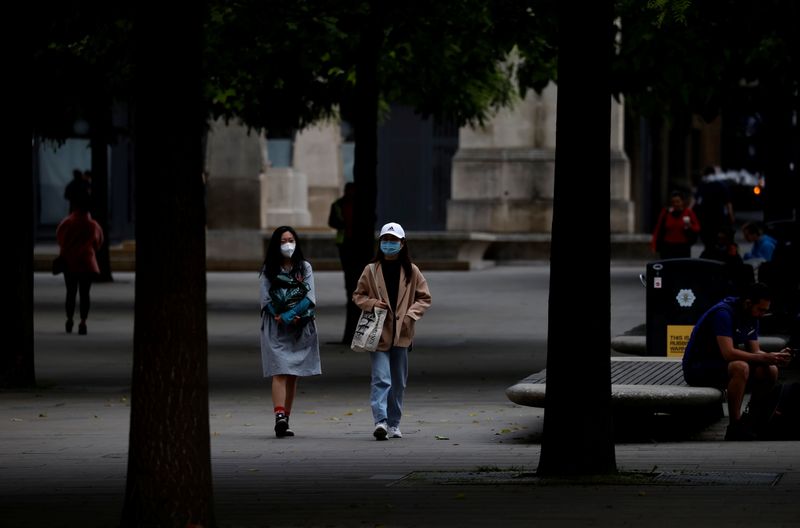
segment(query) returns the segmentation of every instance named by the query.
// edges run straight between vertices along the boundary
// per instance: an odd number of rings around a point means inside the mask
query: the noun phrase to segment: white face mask
[[[289,258],[293,255],[296,245],[295,243],[285,243],[280,246],[281,254],[287,258]]]

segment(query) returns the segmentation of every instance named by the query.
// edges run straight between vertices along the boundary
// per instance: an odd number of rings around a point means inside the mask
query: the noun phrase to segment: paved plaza
[[[368,400],[369,358],[338,343],[344,324],[344,284],[341,272],[326,271],[315,273],[323,375],[301,380],[291,423],[297,437],[278,439],[274,436],[269,384],[261,375],[257,273],[208,273],[210,418],[216,520],[222,528],[248,527],[577,526],[772,526],[800,526],[800,442],[723,442],[724,420],[699,430],[666,416],[638,423],[619,423],[616,450],[618,478],[563,481],[537,479],[535,474],[540,454],[543,410],[510,403],[504,391],[519,380],[545,367],[549,270],[547,263],[533,262],[466,272],[440,271],[426,272],[434,304],[417,326],[402,424],[403,439],[375,442]],[[0,527],[112,527],[118,524],[125,491],[132,355],[134,274],[114,273],[114,282],[94,285],[88,335],[64,334],[63,279],[39,272],[35,277],[35,318],[36,390],[0,391]],[[612,266],[612,336],[645,322],[645,291],[638,278],[645,264],[630,263]],[[559,347],[593,346],[576,326],[575,341]]]

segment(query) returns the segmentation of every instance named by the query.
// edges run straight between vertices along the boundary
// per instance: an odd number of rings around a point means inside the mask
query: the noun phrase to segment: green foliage
[[[266,131],[274,136],[285,136],[323,117],[332,115],[338,100],[338,85],[352,82],[353,73],[336,61],[337,57],[331,50],[339,49],[348,36],[337,29],[337,19],[322,3],[305,0],[282,2],[245,0],[213,2],[207,28],[206,60],[207,82],[205,89],[212,117],[228,119],[236,118],[253,128]]]
[[[97,105],[110,106],[112,99],[127,99],[132,73],[131,17],[125,7],[114,3],[63,2],[49,4],[37,19],[30,37],[32,63],[31,74],[31,117],[34,134],[60,142],[74,134],[73,127],[76,120],[86,118]]]
[[[656,12],[656,25],[661,26],[666,18],[676,22],[684,22],[686,19],[685,14],[693,0],[648,0],[647,7]]]
[[[241,119],[247,126],[284,136],[319,120],[347,114],[355,104],[356,66],[362,29],[371,20],[379,20],[382,42],[377,53],[380,102],[383,115],[388,114],[389,102],[413,106],[424,116],[434,116],[460,125],[483,123],[499,108],[557,79],[558,26],[555,15],[558,0],[478,0],[390,3],[349,0],[330,2],[323,0],[212,0],[205,28],[205,96],[209,118]],[[617,0],[611,94],[625,96],[630,108],[644,116],[673,116],[697,113],[711,119],[729,105],[753,104],[766,98],[791,96],[800,84],[798,6],[792,0]],[[93,105],[129,100],[132,72],[132,8],[117,4],[76,2],[51,3],[36,23],[32,36],[32,119],[35,134],[58,141],[73,135],[73,122],[88,115]]]
[[[424,116],[435,116],[461,124],[471,121],[484,122],[492,110],[508,103],[513,95],[510,70],[502,63],[514,43],[500,33],[487,0],[430,3],[376,4],[354,0],[332,3],[319,0],[304,0],[293,3],[252,1],[222,2],[213,8],[209,28],[209,95],[214,115],[229,118],[236,116],[254,128],[289,131],[293,115],[297,117],[294,128],[300,128],[321,117],[330,116],[341,106],[346,114],[355,105],[356,67],[361,49],[362,28],[377,21],[382,41],[379,49],[371,50],[377,56],[378,86],[384,116],[389,102],[411,105]]]
[[[714,1],[654,0],[645,4],[632,0],[617,0],[619,44],[613,67],[614,81],[613,93],[625,95],[632,108],[646,116],[665,116],[695,113],[710,121],[727,107],[752,104],[778,97],[790,97],[800,83],[800,41],[800,20],[797,3],[790,0],[718,0]]]

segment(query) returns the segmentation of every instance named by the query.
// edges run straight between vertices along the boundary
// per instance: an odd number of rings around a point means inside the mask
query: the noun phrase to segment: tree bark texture
[[[559,4],[559,42],[555,180],[548,321],[547,380],[543,439],[538,471],[542,475],[571,475],[611,473],[616,471],[611,412],[610,339],[609,216],[610,190],[610,99],[609,82],[612,3],[607,1],[565,2]]]
[[[378,63],[383,43],[383,25],[379,2],[373,2],[372,7],[366,18],[360,37],[356,74],[355,99],[353,114],[353,126],[355,138],[354,163],[353,171],[356,190],[353,237],[354,251],[353,265],[358,276],[374,255],[375,249],[375,232],[377,189],[378,110],[380,91],[378,76]],[[347,306],[344,341],[349,342],[352,338],[360,310],[350,301]]]
[[[128,471],[122,527],[185,527],[191,525],[214,526],[208,404],[205,242],[205,218],[202,177],[202,139],[205,117],[202,101],[201,63],[202,51],[202,5],[194,3],[190,10],[182,5],[137,3],[136,36],[136,95],[134,113],[136,192],[136,264],[134,343]]]
[[[33,187],[32,152],[26,148],[26,142],[20,142],[11,150],[9,173],[6,180],[9,203],[3,209],[4,225],[14,227],[7,230],[8,243],[4,250],[2,275],[10,279],[9,292],[13,303],[7,311],[8,315],[6,322],[9,333],[7,340],[0,349],[0,388],[30,388],[35,386],[33,323],[33,297],[34,197]],[[26,105],[10,105],[12,114],[9,121],[13,123],[23,123],[26,116],[13,114],[23,114],[27,109]],[[32,130],[28,126],[27,146],[31,145]]]

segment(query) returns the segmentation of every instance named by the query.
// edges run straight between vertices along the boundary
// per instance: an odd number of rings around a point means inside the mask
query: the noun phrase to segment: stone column
[[[459,135],[459,149],[453,159],[451,198],[448,204],[447,227],[448,231],[523,232],[549,232],[551,227],[555,149],[555,115],[556,90],[552,85],[539,94],[530,93],[513,107],[501,110],[484,128],[461,128]]]
[[[227,124],[220,120],[212,124],[207,138],[206,157],[207,228],[207,258],[211,260],[222,260],[232,262],[253,262],[262,260],[262,236],[260,228],[259,175],[262,165],[258,135],[254,132],[248,133],[246,127],[235,123]]]
[[[342,167],[340,126],[338,122],[327,122],[308,128],[297,134],[294,146],[294,169],[308,176],[308,207],[311,217],[311,227],[315,229],[328,229],[327,221],[331,203],[342,195],[344,184],[344,177]]]
[[[554,176],[557,89],[552,83],[540,94],[532,92],[511,108],[502,110],[483,128],[462,127],[459,136],[459,148],[453,160],[451,191],[451,199],[448,203],[447,231],[478,231],[494,233],[547,233],[551,232]],[[612,123],[610,153],[611,189],[610,220],[612,233],[633,233],[633,204],[630,199],[630,163],[623,149],[623,110],[621,105],[612,101]]]
[[[277,140],[276,143],[283,144],[290,150],[271,162],[269,153],[269,140],[262,135],[261,140],[261,150],[264,161],[264,171],[260,174],[261,188],[261,226],[269,236],[274,228],[283,225],[289,225],[295,228],[311,226],[311,216],[308,209],[308,182],[306,174],[296,170],[291,165],[293,156],[288,154],[293,147],[292,141],[286,140]]]
[[[610,207],[610,227],[611,233],[629,234],[634,232],[635,226],[635,211],[634,204],[631,198],[631,171],[629,158],[624,150],[624,106],[622,100],[618,103],[612,97],[611,114],[610,189],[611,202]]]

